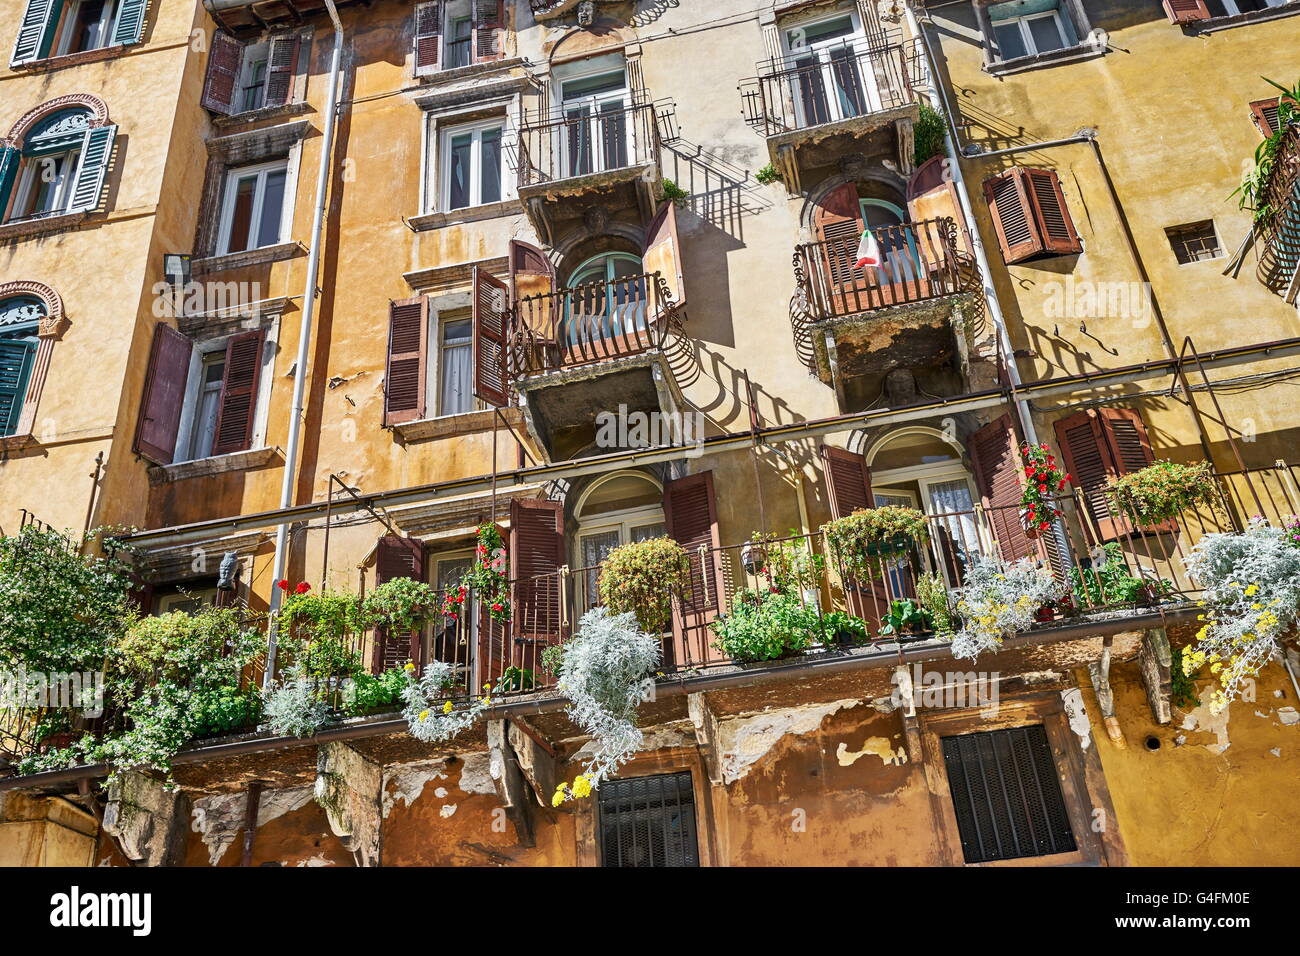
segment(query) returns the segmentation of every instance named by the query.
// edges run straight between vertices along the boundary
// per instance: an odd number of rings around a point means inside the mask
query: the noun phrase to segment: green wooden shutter
[[[21,415],[37,343],[26,340],[0,340],[0,437],[15,434]]]
[[[112,34],[111,45],[129,45],[141,42],[143,31],[145,14],[148,4],[148,0],[122,0],[121,7]]]
[[[21,160],[21,152],[19,148],[12,146],[0,146],[0,214],[7,208],[9,196],[14,183]]]
[[[11,65],[16,66],[28,61],[46,58],[49,54],[55,30],[62,8],[63,0],[28,0],[27,7],[20,24]]]
[[[117,129],[115,124],[88,129],[83,144],[80,164],[73,190],[69,212],[94,210],[101,202],[104,181]]]

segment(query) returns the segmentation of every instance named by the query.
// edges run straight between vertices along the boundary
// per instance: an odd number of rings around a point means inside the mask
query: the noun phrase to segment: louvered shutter
[[[815,212],[814,223],[819,241],[825,244],[823,248],[829,280],[835,286],[850,284],[858,277],[855,268],[857,246],[864,228],[857,188],[853,183],[846,183],[831,191],[822,201]]]
[[[234,96],[242,61],[243,45],[228,34],[217,29],[213,35],[210,47],[201,104],[206,109],[224,115],[229,115],[233,112]]]
[[[150,461],[163,466],[173,461],[193,346],[191,340],[166,324],[160,323],[155,328],[133,447],[134,452]]]
[[[663,504],[667,534],[686,550],[689,564],[688,593],[674,614],[674,642],[669,646],[666,663],[679,666],[722,659],[714,647],[707,624],[715,619],[722,605],[720,590],[724,583],[719,553],[720,543],[712,471],[705,471],[667,482],[664,487]]]
[[[517,650],[512,663],[525,669],[537,671],[541,653],[548,644],[557,643],[562,637],[562,605],[563,595],[559,571],[564,564],[564,519],[562,502],[545,499],[516,499],[511,502],[510,514],[509,563],[512,583],[511,628]]]
[[[826,484],[832,516],[836,518],[843,517],[856,511],[875,507],[871,488],[870,471],[863,455],[831,446],[822,445],[820,450],[824,468]]]
[[[24,340],[0,340],[0,437],[16,434],[25,400],[30,373],[37,346],[35,342]]]
[[[425,384],[427,372],[427,347],[429,318],[427,297],[421,297],[396,301],[390,304],[387,368],[384,392],[385,400],[384,425],[422,419],[425,414]]]
[[[1278,131],[1280,98],[1274,98],[1257,101],[1249,103],[1254,123],[1265,138],[1269,138]]]
[[[1211,15],[1204,0],[1163,0],[1163,4],[1167,17],[1171,23],[1179,24],[1209,19]]]
[[[139,43],[142,39],[145,15],[149,0],[122,0],[120,8],[114,28],[111,41],[113,45],[127,45]]]
[[[271,38],[268,58],[268,71],[266,85],[265,106],[271,107],[284,105],[292,100],[301,42],[301,37],[296,34]]]
[[[504,23],[505,19],[504,0],[472,0],[472,34],[473,62],[483,62],[501,59],[504,53]]]
[[[472,275],[472,341],[474,369],[474,395],[491,406],[502,407],[508,403],[507,347],[510,323],[508,285],[475,265]]]
[[[7,208],[9,196],[16,178],[21,161],[21,152],[19,148],[11,146],[0,146],[0,212]]]
[[[78,170],[73,187],[69,211],[93,211],[99,206],[102,199],[107,168],[111,159],[117,128],[114,124],[87,129],[83,142]]]
[[[1042,247],[1024,179],[1019,168],[1013,168],[984,181],[985,198],[989,206],[1002,254],[1006,263],[1013,264],[1027,260],[1042,252]]]
[[[1039,227],[1042,245],[1045,252],[1064,255],[1078,253],[1083,250],[1071,218],[1057,174],[1050,170],[1024,169],[1023,173],[1028,185],[1028,194],[1034,206]]]
[[[28,0],[26,8],[19,25],[11,66],[17,66],[25,62],[48,57],[63,0]]]
[[[424,568],[424,546],[421,540],[395,535],[387,535],[380,538],[376,547],[376,562],[375,581],[376,585],[400,578],[407,578],[418,582],[423,580]],[[417,631],[406,634],[389,634],[386,628],[376,628],[372,655],[372,673],[377,675],[389,669],[403,666],[408,660],[415,664],[418,674],[422,666],[422,635]]]
[[[675,304],[685,305],[686,295],[684,286],[682,256],[677,225],[676,204],[668,200],[654,218],[647,230],[647,237],[643,253],[643,268],[646,273],[659,273],[666,283]]]
[[[1017,449],[1018,443],[1010,415],[1005,415],[974,432],[967,441],[975,478],[990,529],[998,545],[1000,556],[1008,561],[1038,554],[1024,530],[1020,516],[1020,504],[1023,493],[1023,466]]]
[[[1088,512],[1103,540],[1113,540],[1134,529],[1126,518],[1115,513],[1105,492],[1108,478],[1138,471],[1152,463],[1154,458],[1145,425],[1138,413],[1130,409],[1102,408],[1077,412],[1056,422],[1055,428],[1065,465],[1084,498]],[[1145,531],[1160,532],[1177,530],[1173,520],[1146,527]]]
[[[415,9],[415,24],[414,47],[415,75],[420,76],[436,72],[439,68],[443,11],[443,0],[434,0],[418,4]]]
[[[253,432],[264,334],[261,329],[234,335],[227,344],[223,383],[212,453],[218,455],[247,450],[250,446]]]

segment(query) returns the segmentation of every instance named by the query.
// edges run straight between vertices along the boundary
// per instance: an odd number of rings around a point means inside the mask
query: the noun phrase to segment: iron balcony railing
[[[884,44],[878,39],[855,39],[836,46],[796,53],[759,64],[759,76],[743,81],[740,87],[744,119],[765,138],[810,129],[900,108],[916,100],[914,79],[909,69],[909,54],[906,45],[894,42]]]
[[[1300,304],[1300,194],[1300,124],[1292,123],[1282,134],[1281,144],[1275,155],[1270,175],[1262,194],[1260,206],[1262,214],[1256,226],[1261,244],[1257,273],[1261,282],[1272,291],[1285,297],[1289,303]]]
[[[517,181],[520,188],[573,179],[658,163],[661,142],[655,103],[618,99],[605,102],[583,101],[550,110],[525,113],[518,134]]]
[[[802,294],[809,318],[814,321],[857,315],[890,306],[935,299],[978,288],[978,273],[972,258],[958,249],[954,220],[945,217],[873,229],[882,260],[879,266],[856,267],[860,236],[855,233],[796,247],[794,263],[798,291]]]
[[[510,367],[513,379],[639,354],[665,347],[670,336],[681,332],[680,310],[659,272],[599,281],[525,297],[515,306]]]

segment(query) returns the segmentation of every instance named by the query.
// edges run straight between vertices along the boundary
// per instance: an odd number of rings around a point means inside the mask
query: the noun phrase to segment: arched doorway
[[[604,343],[611,349],[617,349],[625,337],[638,335],[646,330],[648,290],[641,257],[629,252],[612,251],[601,253],[582,262],[570,273],[564,305],[563,340],[569,348],[597,349]]]
[[[612,550],[620,545],[662,536],[666,533],[662,485],[649,475],[638,471],[619,471],[597,479],[580,494],[573,514],[579,526],[574,540],[573,567],[582,569],[584,610],[599,603],[597,587],[599,565]]]

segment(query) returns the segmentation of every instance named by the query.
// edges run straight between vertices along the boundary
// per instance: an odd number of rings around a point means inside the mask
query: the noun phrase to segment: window
[[[579,265],[571,275],[568,285],[570,291],[563,302],[562,339],[572,346],[580,346],[597,341],[644,330],[647,326],[648,292],[642,258],[633,254],[616,252],[598,255]]]
[[[666,532],[662,489],[646,476],[635,472],[620,472],[600,479],[588,488],[580,498],[576,510],[579,523],[574,566],[588,570],[584,572],[587,606],[592,607],[599,603],[595,570],[610,552],[621,545],[663,536]]]
[[[864,36],[853,15],[846,14],[785,30],[784,40],[789,54],[790,96],[795,105],[799,127],[808,127],[858,116],[878,110],[882,107],[874,65],[862,57],[868,50],[860,49]]]
[[[12,222],[50,218],[97,207],[102,197],[103,185],[116,133],[116,126],[94,125],[91,113],[84,108],[74,107],[56,111],[38,120],[22,137],[21,144],[0,146],[0,210],[4,221]]]
[[[607,56],[573,68],[560,82],[560,109],[564,118],[562,144],[564,177],[571,177],[627,167],[631,153],[631,126],[628,119],[629,93],[625,70],[620,62],[614,70]]]
[[[310,34],[277,34],[258,40],[240,41],[218,29],[213,36],[209,53],[201,104],[206,109],[222,115],[234,115],[257,110],[278,107],[301,100],[305,93],[305,71]]]
[[[65,151],[42,156],[24,164],[10,216],[11,222],[39,218],[61,214],[66,211],[70,198],[74,172],[80,157],[80,148],[74,147]]]
[[[246,47],[242,58],[241,73],[238,91],[239,111],[250,111],[263,108],[266,103],[266,84],[268,72],[270,47],[266,42]]]
[[[472,320],[468,310],[461,312],[440,314],[436,316],[438,349],[437,377],[438,399],[435,406],[440,416],[463,414],[474,410],[473,383]]]
[[[504,188],[502,156],[503,125],[500,120],[486,123],[448,128],[441,131],[440,152],[442,157],[441,192],[443,208],[448,211],[500,202],[503,196]]]
[[[39,301],[30,297],[20,296],[0,301],[0,437],[6,437],[17,433],[27,395],[29,382],[39,341],[37,333],[43,310]]]
[[[15,66],[53,56],[60,56],[137,43],[141,41],[148,0],[27,0],[25,11],[21,21],[11,64]]]
[[[1204,0],[1211,17],[1230,16],[1259,11],[1274,7],[1282,6],[1291,0]]]
[[[154,615],[159,616],[169,613],[178,612],[192,615],[207,607],[219,606],[220,593],[215,582],[210,579],[206,579],[156,588],[153,595]]]
[[[97,49],[108,45],[116,5],[115,0],[73,0],[67,7],[63,15],[63,24],[55,49],[56,56]]]
[[[1182,264],[1218,258],[1223,255],[1213,220],[1205,220],[1198,222],[1177,226],[1167,227],[1165,231],[1177,261]]]
[[[608,867],[699,867],[699,854],[692,780],[689,772],[605,781],[597,791],[597,810],[601,865]]]
[[[210,456],[214,442],[225,370],[225,351],[223,349],[203,355],[196,383],[194,417],[191,432],[187,459],[194,460]]]
[[[221,255],[277,245],[283,241],[282,221],[284,212],[288,164],[286,159],[255,166],[236,168],[228,172],[221,215],[217,254]]]
[[[447,68],[453,68],[467,66],[471,61],[472,23],[468,16],[455,18],[451,24],[447,41]]]
[[[1077,848],[1045,728],[1042,724],[942,737],[940,742],[965,862],[976,863],[1074,852]]]
[[[1148,432],[1139,413],[1131,409],[1106,406],[1073,413],[1053,423],[1057,442],[1065,467],[1082,496],[1088,513],[1102,540],[1115,540],[1136,530],[1126,518],[1114,511],[1107,490],[1108,478],[1132,473],[1152,464],[1155,459]],[[1148,531],[1176,530],[1176,522],[1168,521],[1143,528]]]
[[[434,74],[442,69],[452,69],[501,59],[504,54],[505,23],[504,0],[430,0],[415,5],[413,47],[415,76]]]
[[[1075,254],[1082,252],[1082,245],[1073,223],[1058,176],[1051,170],[1015,167],[984,181],[984,190],[1004,260],[1009,265],[1053,256]]]

